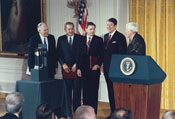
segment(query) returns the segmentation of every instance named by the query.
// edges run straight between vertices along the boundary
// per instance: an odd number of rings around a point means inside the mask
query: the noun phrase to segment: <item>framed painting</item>
[[[28,44],[29,38],[33,35],[37,33],[37,24],[42,21],[45,22],[46,22],[46,1],[44,0],[0,0],[0,56],[20,57],[27,56]]]

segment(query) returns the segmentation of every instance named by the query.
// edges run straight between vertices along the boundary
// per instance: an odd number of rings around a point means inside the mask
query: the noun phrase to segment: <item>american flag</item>
[[[88,10],[86,4],[86,0],[81,0],[80,2],[79,15],[78,28],[78,34],[85,35],[85,29],[87,22]]]

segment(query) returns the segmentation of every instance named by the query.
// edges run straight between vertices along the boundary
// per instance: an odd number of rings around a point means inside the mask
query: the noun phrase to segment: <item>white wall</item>
[[[19,80],[26,78],[25,71],[26,73],[27,61],[26,59],[12,58],[5,58],[1,57],[0,60],[0,92],[7,93],[14,92],[16,87],[16,81]]]
[[[89,12],[88,21],[93,21],[96,25],[96,33],[97,35],[102,36],[107,32],[106,27],[106,23],[107,19],[111,17],[115,17],[118,21],[117,30],[123,33],[124,33],[125,29],[125,25],[129,20],[129,0],[87,0],[88,12]],[[76,20],[77,19],[73,18],[74,10],[70,8],[67,7],[67,0],[46,0],[47,21],[48,27],[49,25],[50,33],[51,33],[56,36],[55,37],[57,40],[58,36],[65,34],[64,31],[64,26],[65,22],[70,21],[71,21],[75,24],[76,24]],[[99,100],[101,101],[108,102],[108,98],[107,94],[106,83],[102,73],[101,77],[99,93]]]

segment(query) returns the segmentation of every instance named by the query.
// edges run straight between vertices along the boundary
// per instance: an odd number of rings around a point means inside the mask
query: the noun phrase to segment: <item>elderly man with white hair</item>
[[[19,119],[19,114],[21,113],[23,105],[24,105],[24,98],[22,94],[18,92],[15,92],[10,94],[6,97],[5,101],[5,105],[6,109],[7,112],[4,116],[0,117],[0,119]]]
[[[134,55],[145,55],[146,53],[146,48],[145,50],[146,45],[145,47],[145,42],[142,36],[137,33],[138,31],[138,25],[136,23],[132,22],[131,22],[127,24],[126,25],[126,35],[129,39],[129,44],[127,50],[127,54]]]
[[[42,23],[39,23],[37,27],[38,33],[33,36],[30,37],[28,47],[28,63],[29,71],[30,73],[32,68],[33,69],[35,65],[35,51],[38,47],[38,44],[45,44],[47,47],[47,62],[48,74],[48,78],[52,78],[53,80],[55,73],[56,75],[58,65],[57,60],[56,51],[55,38],[53,35],[49,34],[49,28],[46,23],[40,22]],[[29,72],[28,74],[30,74]]]
[[[83,106],[79,106],[76,111],[73,117],[73,119],[96,119],[96,115],[93,107],[86,105],[81,105]]]

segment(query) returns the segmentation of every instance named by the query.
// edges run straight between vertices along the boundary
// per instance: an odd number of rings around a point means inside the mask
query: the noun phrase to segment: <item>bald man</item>
[[[115,109],[115,110],[112,114],[110,119],[132,119],[132,115],[131,111],[125,108],[117,108],[119,109]]]

